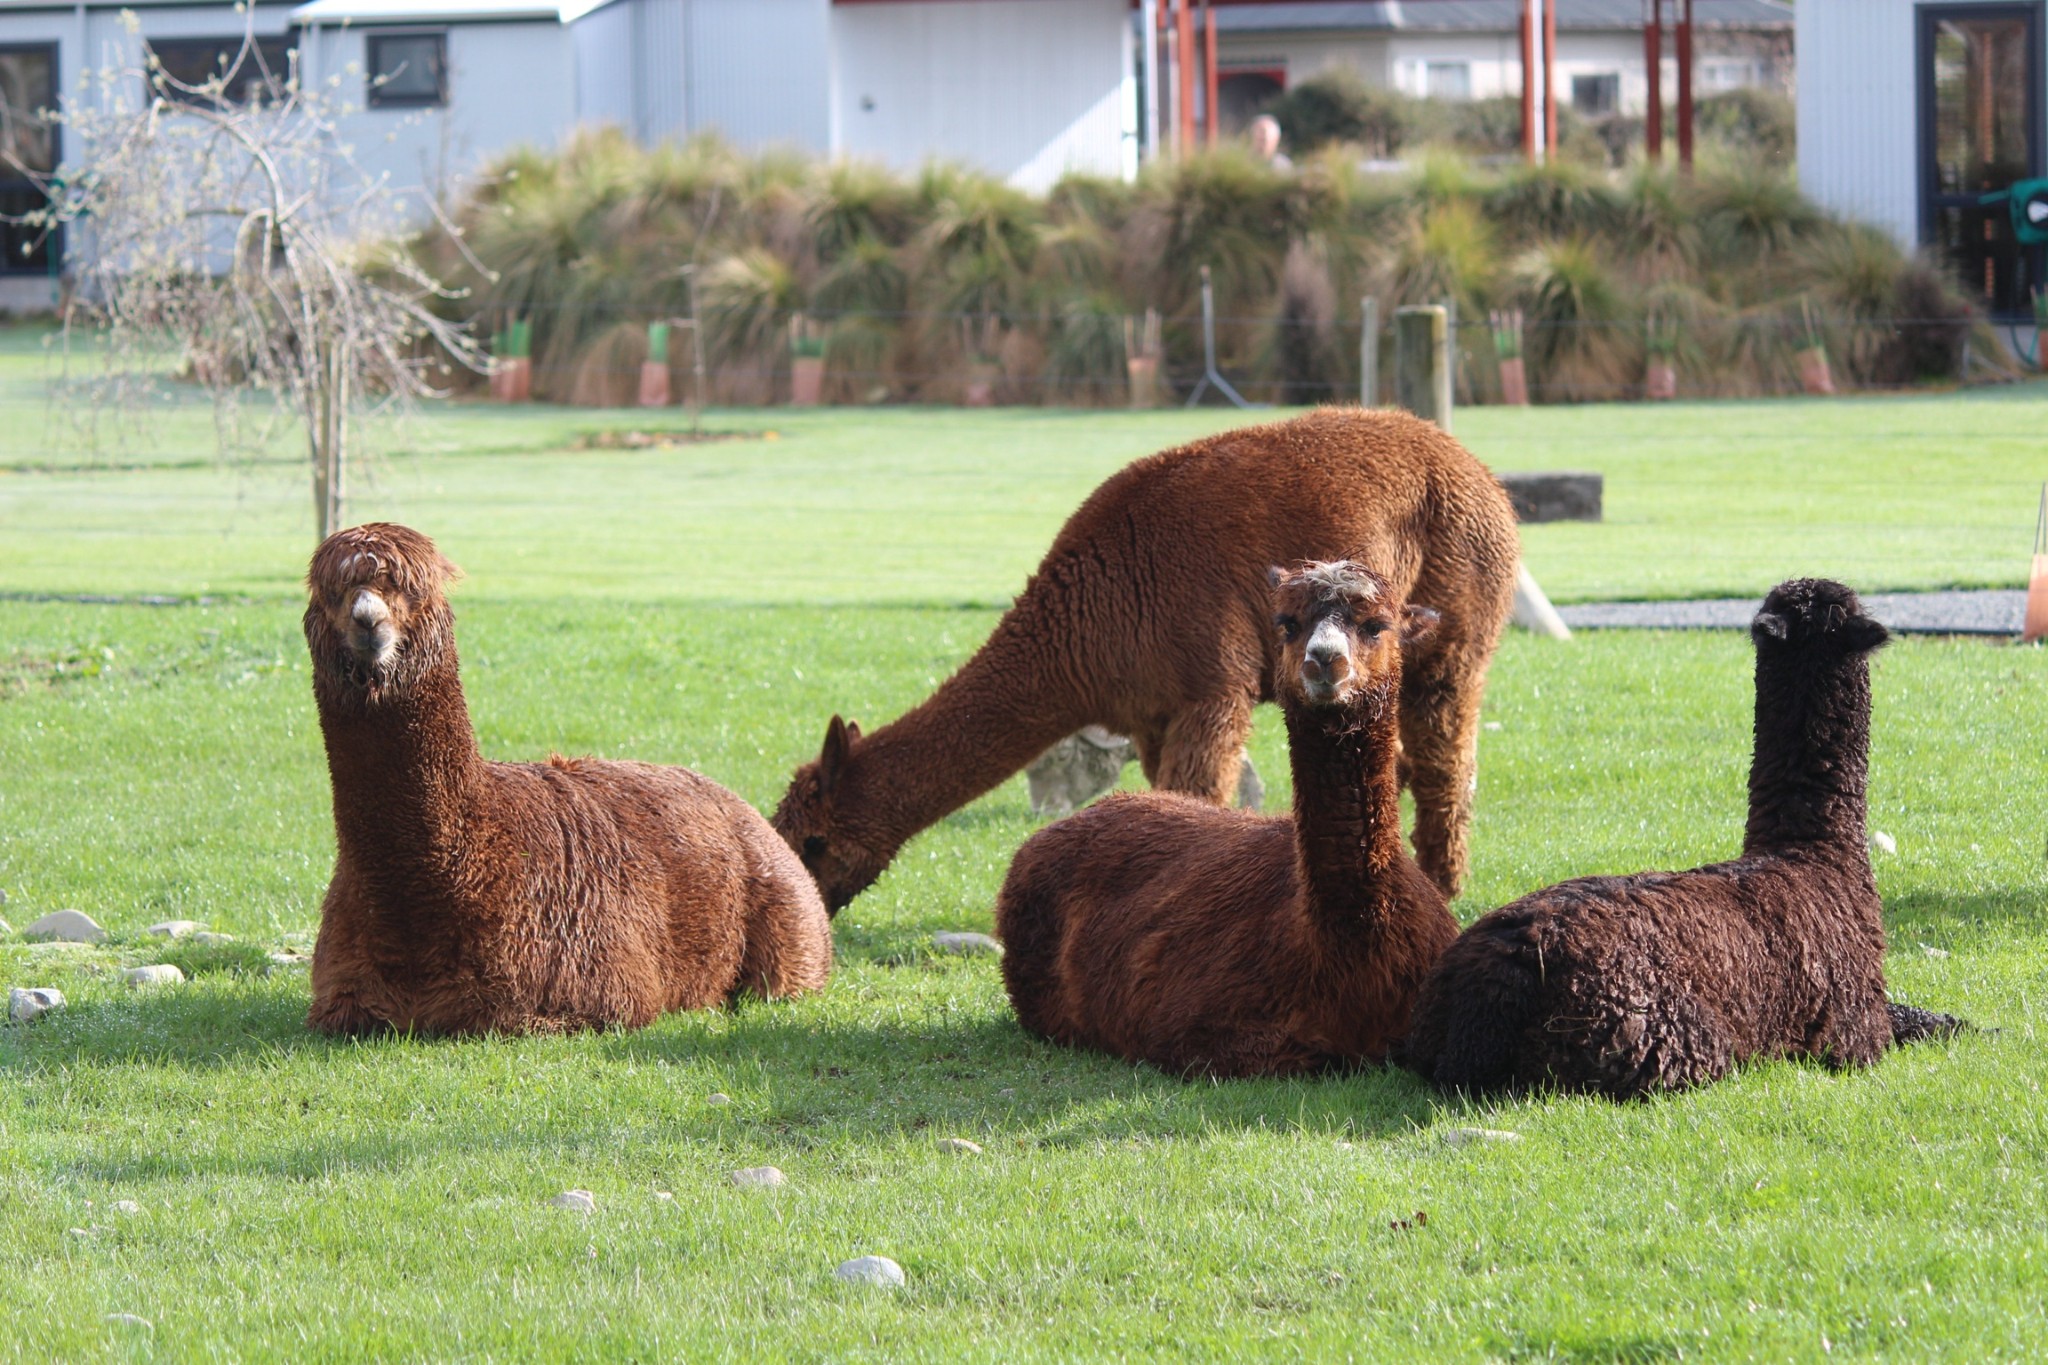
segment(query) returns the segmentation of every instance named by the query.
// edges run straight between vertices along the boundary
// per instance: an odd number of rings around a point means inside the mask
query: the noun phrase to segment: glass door
[[[2030,292],[2043,285],[2043,249],[2017,244],[2005,204],[1982,205],[1981,197],[2042,173],[2043,115],[2040,0],[2023,3],[1954,5],[1925,3],[1919,7],[1922,240],[1951,262],[1968,290],[1997,317],[2031,317]]]

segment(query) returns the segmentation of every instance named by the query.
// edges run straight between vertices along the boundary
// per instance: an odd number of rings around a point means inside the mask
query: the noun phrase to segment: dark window
[[[367,38],[368,72],[368,104],[378,107],[425,107],[445,105],[448,97],[445,32],[373,34]]]
[[[0,274],[46,273],[61,259],[61,233],[17,220],[43,208],[48,201],[36,177],[53,173],[57,163],[57,131],[46,116],[55,103],[55,48],[50,46],[0,48]]]
[[[1265,68],[1253,70],[1227,70],[1220,73],[1218,83],[1219,128],[1224,135],[1234,137],[1242,134],[1255,116],[1284,92],[1285,69]]]
[[[1573,76],[1571,83],[1571,102],[1574,109],[1583,115],[1598,116],[1613,113],[1618,105],[1620,77],[1615,73]]]
[[[246,104],[280,99],[291,76],[292,43],[284,37],[249,40],[236,37],[219,39],[153,39],[147,44],[157,63],[153,87],[168,100],[189,105]]]
[[[2043,283],[2044,251],[2017,242],[2005,204],[1982,204],[1983,196],[2044,172],[2040,133],[2043,103],[2040,55],[2040,3],[1920,6],[1921,209],[1923,241],[1949,260],[1967,290],[1996,317],[2027,316],[2031,292]]]

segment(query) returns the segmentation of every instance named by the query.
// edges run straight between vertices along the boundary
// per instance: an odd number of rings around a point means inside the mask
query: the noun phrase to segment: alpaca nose
[[[351,605],[351,617],[356,624],[367,630],[372,630],[390,620],[390,612],[386,603],[374,592],[364,589],[357,593]]]

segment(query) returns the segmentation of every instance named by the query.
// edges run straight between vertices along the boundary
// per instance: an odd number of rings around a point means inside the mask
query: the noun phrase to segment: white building
[[[1825,206],[1882,227],[1906,246],[1926,246],[1948,257],[1971,292],[1998,316],[2026,316],[2031,289],[2048,289],[2043,247],[2019,244],[2006,208],[1979,200],[2014,183],[2048,175],[2048,107],[2043,78],[2044,6],[2041,0],[1966,0],[1798,0],[1798,162],[1802,187]]]
[[[305,0],[253,0],[246,10],[223,0],[0,0],[0,139],[28,166],[51,170],[62,160],[61,133],[35,119],[35,111],[78,96],[86,72],[139,67],[145,41],[171,72],[198,81],[239,48],[252,15],[266,67],[282,73],[295,49],[308,85],[330,81],[357,109],[349,129],[359,159],[401,183],[451,195],[484,162],[519,145],[552,147],[579,126],[612,123],[649,142],[715,130],[746,149],[782,144],[820,155],[873,159],[906,170],[935,158],[960,160],[1040,190],[1069,170],[1116,176],[1136,169],[1135,31],[1127,0]],[[59,254],[0,224],[0,309],[42,308],[52,300]],[[32,184],[0,174],[0,213],[25,211],[40,201]]]
[[[1371,84],[1417,96],[1472,100],[1520,94],[1522,77],[1519,26],[1523,0],[1366,0],[1362,3],[1296,2],[1218,7],[1219,99],[1227,131],[1277,92],[1332,68],[1351,69]],[[1557,50],[1553,66],[1561,104],[1593,117],[1616,113],[1640,115],[1648,106],[1644,0],[1551,0],[1557,7]],[[1780,0],[1695,0],[1696,93],[1703,95],[1752,85],[1790,90],[1793,6]],[[1677,71],[1670,41],[1672,4],[1666,4],[1667,44],[1660,75],[1665,102],[1675,99]]]

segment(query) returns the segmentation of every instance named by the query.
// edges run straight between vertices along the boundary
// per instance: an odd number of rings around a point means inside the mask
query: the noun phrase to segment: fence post
[[[1457,386],[1461,368],[1461,354],[1459,346],[1457,305],[1455,299],[1446,299],[1443,305],[1446,314],[1444,341],[1445,401],[1437,424],[1447,433],[1453,430],[1453,416]]]
[[[1378,406],[1378,372],[1379,306],[1376,298],[1367,296],[1362,301],[1362,327],[1360,357],[1360,406],[1367,408]]]
[[[1451,410],[1450,373],[1447,360],[1447,312],[1442,306],[1408,306],[1395,310],[1396,355],[1395,398],[1397,405],[1448,430]]]

